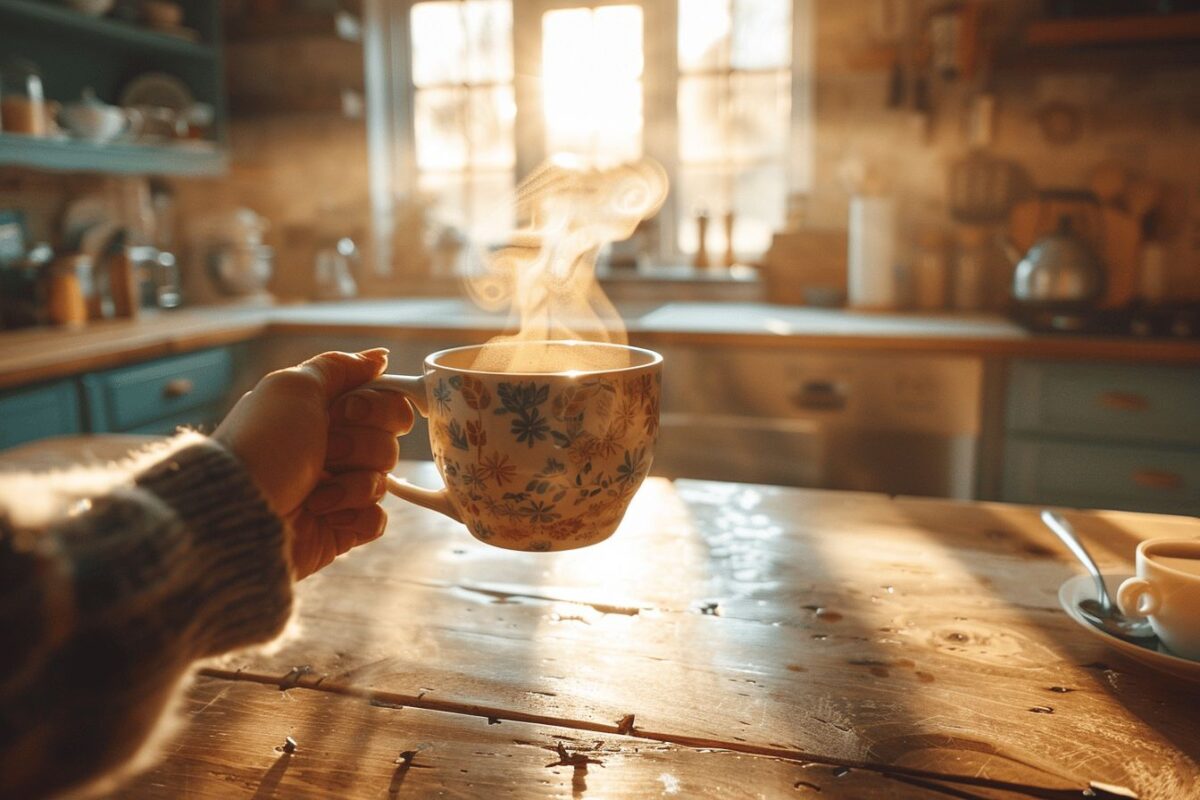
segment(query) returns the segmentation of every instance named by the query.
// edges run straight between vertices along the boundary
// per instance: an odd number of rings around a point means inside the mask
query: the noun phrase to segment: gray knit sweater
[[[290,616],[292,597],[284,528],[234,457],[214,442],[192,434],[153,465],[122,477],[99,496],[76,498],[66,510],[32,525],[0,475],[0,497],[0,798],[37,798],[86,783],[126,763],[149,739],[192,661],[274,637]],[[25,486],[73,480],[62,475],[23,476]]]

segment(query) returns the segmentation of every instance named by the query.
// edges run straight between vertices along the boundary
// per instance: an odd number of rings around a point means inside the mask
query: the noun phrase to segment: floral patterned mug
[[[649,470],[659,427],[662,356],[652,351],[619,345],[561,341],[535,343],[554,370],[513,372],[488,371],[475,368],[483,348],[519,348],[530,344],[506,343],[448,349],[426,357],[422,377],[384,375],[372,384],[374,388],[401,392],[429,422],[431,449],[446,488],[430,491],[389,475],[389,492],[462,522],[477,539],[497,547],[528,551],[567,550],[601,542],[616,530],[630,501]]]

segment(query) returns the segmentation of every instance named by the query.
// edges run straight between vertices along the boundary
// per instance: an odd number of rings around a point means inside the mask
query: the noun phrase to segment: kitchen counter
[[[1038,520],[1037,508],[714,482],[649,479],[639,491],[619,531],[603,544],[564,553],[532,554],[489,548],[446,517],[387,497],[388,532],[297,585],[297,625],[276,646],[236,652],[203,667],[180,702],[181,722],[160,763],[120,788],[112,798],[241,797],[761,797],[915,798],[927,796],[1081,798],[1090,781],[1104,782],[1147,800],[1195,797],[1200,781],[1195,716],[1200,686],[1129,660],[1072,621],[1059,606],[1058,587],[1081,568]],[[1107,574],[1129,573],[1136,543],[1148,537],[1200,535],[1197,520],[1141,514],[1074,511],[1069,518]],[[3,460],[101,457],[106,439],[45,442]],[[431,465],[402,461],[394,473],[422,485],[438,485]],[[296,752],[280,751],[289,735]]]
[[[1034,335],[999,315],[871,313],[745,303],[633,303],[622,306],[632,342],[652,346],[668,344],[725,345],[772,348],[809,348],[968,354],[999,357],[1026,357],[1200,364],[1200,341]],[[267,334],[339,334],[443,340],[454,338],[478,341],[507,328],[505,315],[485,312],[458,298],[418,298],[264,307],[238,305],[196,308],[146,314],[136,321],[109,321],[74,330],[39,329],[0,333],[0,387],[18,385],[194,349],[249,340]]]

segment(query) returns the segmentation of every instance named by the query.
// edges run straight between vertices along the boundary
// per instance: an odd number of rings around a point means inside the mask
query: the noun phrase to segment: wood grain
[[[1062,789],[1096,780],[1133,787],[1145,797],[1173,797],[1200,781],[1194,719],[1178,709],[1200,704],[1200,691],[1124,661],[1077,628],[1057,607],[1056,588],[1076,570],[1036,521],[1035,509],[713,483],[650,481],[639,495],[623,529],[610,542],[585,550],[530,559],[474,543],[456,524],[392,503],[390,535],[301,584],[298,630],[274,655],[250,654],[227,659],[217,674],[380,698],[407,706],[616,732],[632,716],[629,733],[649,739],[852,764],[910,766]],[[1200,522],[1169,517],[1082,513],[1070,515],[1106,568],[1126,568],[1136,541],[1147,535],[1200,534]],[[434,483],[428,470],[405,468],[418,482]]]
[[[253,684],[200,678],[184,700],[182,732],[164,748],[168,758],[111,794],[112,798],[183,800],[264,798],[471,798],[706,797],[750,800],[763,797],[928,798],[928,789],[869,772],[755,756],[709,748],[701,749],[552,727],[394,707],[302,689],[285,692]],[[282,752],[287,736],[297,742],[294,753]]]

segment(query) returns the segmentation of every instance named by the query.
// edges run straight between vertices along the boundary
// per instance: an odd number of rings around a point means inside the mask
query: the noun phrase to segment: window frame
[[[643,8],[643,152],[663,164],[673,185],[677,185],[680,169],[678,130],[678,86],[680,74],[677,45],[677,0],[512,0],[513,35],[515,179],[519,181],[546,158],[541,89],[541,19],[546,10],[636,4]],[[416,160],[409,12],[417,0],[364,0],[368,143],[372,167],[370,189],[377,275],[385,276],[414,271],[416,266],[391,264],[396,209],[416,195],[419,175]],[[788,193],[809,193],[813,180],[813,122],[814,0],[792,0],[792,40],[790,145],[786,168]],[[659,214],[660,229],[658,262],[679,263],[688,257],[678,250],[678,210],[675,192],[671,192]]]

